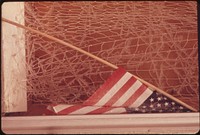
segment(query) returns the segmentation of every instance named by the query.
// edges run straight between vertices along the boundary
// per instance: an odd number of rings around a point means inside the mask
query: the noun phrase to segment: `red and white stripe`
[[[138,80],[136,78],[135,79],[131,73],[127,72],[123,69],[122,68],[118,68],[112,75],[96,92],[87,100],[83,103],[85,105],[100,106],[125,107],[137,107],[141,105],[152,93],[152,90],[149,89],[143,84]]]
[[[48,110],[50,110],[56,114],[66,114],[70,115],[81,114],[115,114],[126,113],[126,111],[125,107],[139,107],[153,92],[138,80],[130,73],[121,68],[118,68],[104,84],[87,100],[81,105],[65,105],[67,104],[52,105],[48,107]]]
[[[114,107],[103,107],[93,106],[77,105],[72,105],[60,104],[58,105],[51,105],[47,107],[47,109],[55,113],[55,114],[68,115],[76,115],[93,114],[119,114],[126,113],[126,109],[122,107],[112,108]]]

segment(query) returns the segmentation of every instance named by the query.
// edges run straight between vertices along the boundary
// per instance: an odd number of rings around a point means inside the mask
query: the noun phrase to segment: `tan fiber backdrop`
[[[70,1],[66,2],[25,2],[25,25],[61,39],[96,55],[118,66],[122,66],[128,71],[160,88],[192,106],[198,109],[198,56],[197,23],[197,2],[193,1],[163,2],[165,1],[154,2],[148,1],[144,2],[128,1],[97,2],[91,1]],[[78,103],[82,102],[90,96],[106,79],[114,70],[111,68],[69,48],[48,39],[27,31],[26,34],[26,53],[28,80],[28,101],[32,104],[67,103]]]

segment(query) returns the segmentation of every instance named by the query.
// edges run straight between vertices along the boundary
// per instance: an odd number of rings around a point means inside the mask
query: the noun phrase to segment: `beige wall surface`
[[[25,39],[24,30],[18,28],[4,22],[2,22],[2,38],[1,40],[2,44],[1,49],[2,53],[2,85],[3,83],[2,92],[2,108],[3,112],[14,112],[27,111],[27,97],[26,84],[26,80],[25,47]],[[6,18],[24,25],[24,3],[22,2],[4,2],[2,6],[2,17]]]

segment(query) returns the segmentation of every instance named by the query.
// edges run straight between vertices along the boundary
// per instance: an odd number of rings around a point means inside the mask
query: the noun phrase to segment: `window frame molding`
[[[79,134],[94,133],[92,134],[99,133],[141,133],[149,134],[162,133],[175,133],[173,134],[180,133],[195,133],[199,132],[199,112],[194,113],[164,113],[142,114],[129,114],[107,115],[82,115],[48,116],[34,116],[2,117],[2,130],[4,133],[13,134],[11,133],[18,134],[24,134],[24,133],[28,134],[32,133],[36,134],[40,133],[41,134],[59,134],[74,133]]]

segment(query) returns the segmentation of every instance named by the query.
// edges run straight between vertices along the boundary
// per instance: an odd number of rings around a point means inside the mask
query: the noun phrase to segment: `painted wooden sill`
[[[119,134],[128,133],[149,133],[147,134],[156,133],[170,133],[168,134],[177,133],[189,133],[193,134],[199,132],[199,112],[195,113],[173,113],[151,114],[132,114],[110,115],[89,115],[59,116],[35,116],[29,117],[31,116],[17,117],[2,117],[2,131],[5,133],[18,133],[22,134],[24,133],[31,134],[29,133],[51,134],[82,133],[93,133],[91,134],[98,133],[121,133]]]

